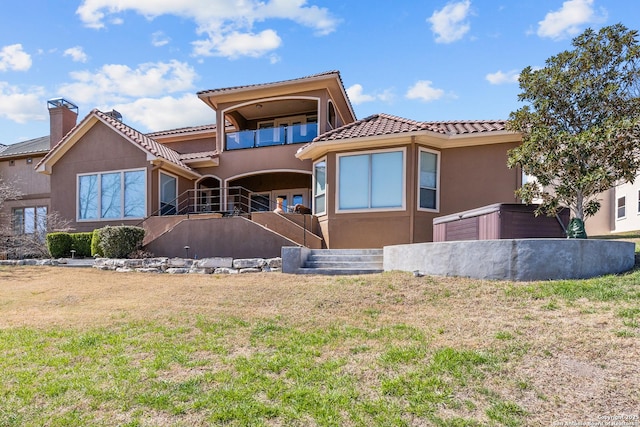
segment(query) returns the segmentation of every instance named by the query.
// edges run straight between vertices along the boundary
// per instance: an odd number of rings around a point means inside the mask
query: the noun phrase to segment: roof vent
[[[122,114],[119,112],[115,110],[111,110],[110,112],[106,112],[105,114],[111,117],[120,122],[124,121],[123,120]]]
[[[78,111],[78,106],[71,102],[63,98],[54,98],[47,101],[48,109],[53,109],[61,107],[64,107],[77,113]]]

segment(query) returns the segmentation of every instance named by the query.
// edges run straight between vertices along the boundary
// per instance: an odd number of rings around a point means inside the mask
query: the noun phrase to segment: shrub
[[[81,232],[79,233],[74,233],[70,234],[72,241],[72,249],[76,251],[75,256],[82,257],[91,257],[91,247],[93,232]]]
[[[65,232],[54,232],[46,234],[47,247],[50,254],[52,258],[58,258],[65,257],[69,256],[72,248],[73,240],[69,233]]]
[[[100,246],[100,235],[101,229],[95,229],[92,234],[91,242],[90,253],[92,257],[99,256],[103,256],[103,251]]]
[[[99,245],[102,250],[102,255],[109,258],[125,258],[133,252],[141,248],[145,232],[144,228],[131,226],[107,226],[100,229],[100,233]]]

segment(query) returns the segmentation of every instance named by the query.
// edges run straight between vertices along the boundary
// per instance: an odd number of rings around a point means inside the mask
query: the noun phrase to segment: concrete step
[[[329,250],[312,250],[300,269],[300,274],[326,274],[330,275],[351,274],[363,274],[378,273],[383,271],[383,251],[380,249],[333,249]]]

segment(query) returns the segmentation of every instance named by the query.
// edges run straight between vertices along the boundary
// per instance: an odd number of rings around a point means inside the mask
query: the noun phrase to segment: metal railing
[[[307,123],[294,125],[266,128],[255,130],[248,130],[226,133],[226,150],[232,150],[249,148],[253,148],[310,142],[318,135],[318,123]]]
[[[255,193],[241,186],[228,187],[197,189],[190,189],[178,195],[174,200],[161,202],[161,207],[149,216],[183,215],[190,214],[215,213],[220,213],[224,216],[229,216],[245,214],[252,212],[273,210],[276,206],[276,202],[268,199],[258,193]]]

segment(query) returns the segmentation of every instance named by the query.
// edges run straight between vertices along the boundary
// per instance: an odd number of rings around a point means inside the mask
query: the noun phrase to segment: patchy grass
[[[347,277],[295,276],[275,273],[225,276],[170,276],[40,267],[0,267],[0,426],[197,426],[220,425],[243,426],[372,426],[533,426],[564,422],[585,423],[607,415],[636,414],[640,395],[634,379],[640,377],[640,272],[583,281],[516,283],[425,277],[399,273]]]

